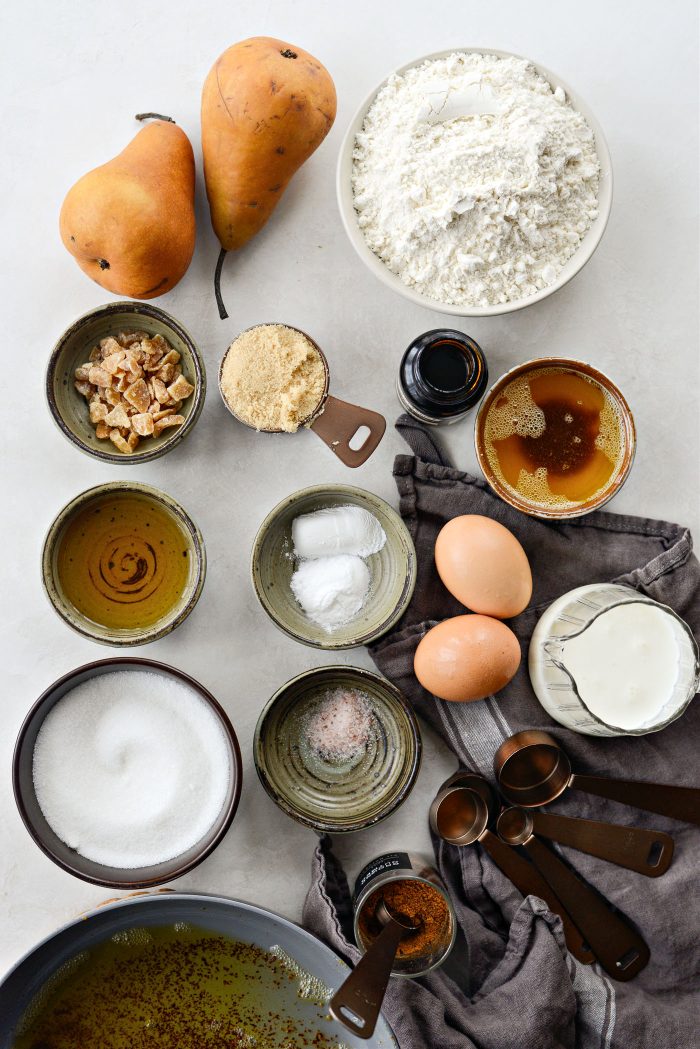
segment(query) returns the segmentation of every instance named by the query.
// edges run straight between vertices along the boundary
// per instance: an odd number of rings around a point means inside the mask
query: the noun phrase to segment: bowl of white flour
[[[337,170],[337,191],[342,220],[352,245],[368,268],[384,283],[417,304],[455,316],[491,316],[515,311],[540,301],[567,283],[587,263],[603,236],[612,204],[612,166],[602,130],[591,110],[558,76],[520,56],[497,50],[463,49],[432,54],[401,67],[370,94],[353,118],[342,143]]]

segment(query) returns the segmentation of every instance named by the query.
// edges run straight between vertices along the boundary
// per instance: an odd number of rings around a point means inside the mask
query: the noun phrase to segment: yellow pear
[[[242,248],[267,222],[293,175],[320,145],[334,122],[336,111],[336,91],[330,74],[318,60],[299,47],[274,38],[254,37],[230,46],[217,60],[204,83],[201,109],[202,143],[205,181],[213,228],[222,246],[215,277],[215,287],[221,318],[227,316],[218,287],[225,252]]]
[[[109,292],[138,299],[149,299],[167,292],[179,282],[190,264],[195,245],[195,221],[194,204],[195,168],[192,146],[186,134],[168,118],[160,118],[144,126],[122,152],[113,159],[83,176],[68,192],[60,212],[60,232],[63,243],[85,273]]]

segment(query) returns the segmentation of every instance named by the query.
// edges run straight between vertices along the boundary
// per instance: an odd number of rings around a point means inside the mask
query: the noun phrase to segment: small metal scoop
[[[372,1036],[377,1022],[399,945],[402,939],[421,927],[410,923],[407,917],[390,912],[383,898],[377,905],[375,916],[384,927],[330,1001],[329,1010],[333,1017],[360,1038],[367,1039]]]
[[[479,842],[488,853],[498,868],[504,873],[523,896],[534,895],[544,900],[550,910],[561,917],[567,946],[573,955],[585,965],[596,960],[560,900],[535,867],[516,851],[503,843],[498,836],[487,828],[496,811],[496,799],[487,781],[478,775],[466,773],[458,773],[443,784],[431,805],[429,815],[430,825],[436,835],[453,845],[466,846]]]
[[[494,758],[494,769],[502,794],[514,805],[530,808],[548,804],[559,797],[568,787],[686,822],[700,825],[700,789],[613,779],[573,773],[568,757],[553,737],[539,730],[525,730],[506,739],[498,749]]]
[[[671,862],[674,849],[673,839],[666,833],[553,814],[518,810],[531,831],[541,836],[649,877],[658,877],[665,873]]]
[[[524,846],[536,867],[559,897],[605,971],[616,980],[629,981],[649,963],[650,951],[644,940],[616,910],[533,835],[529,814],[518,808],[512,808],[502,811],[497,823],[498,834],[503,841],[512,846]]]
[[[319,346],[306,332],[287,324],[283,326],[298,332],[314,346],[320,356],[325,372],[324,391],[317,405],[307,418],[300,423],[299,429],[306,428],[311,429],[345,465],[355,468],[363,464],[377,448],[386,430],[386,420],[381,414],[336,398],[329,393],[330,373],[327,358]],[[229,347],[221,362],[219,373],[219,388],[223,402],[231,414],[242,424],[255,429],[236,413],[224,394],[221,383],[224,365],[231,347]],[[359,447],[355,448],[351,445],[353,438],[363,427],[369,431]],[[258,431],[265,433],[279,433],[286,432],[278,429],[266,429]],[[279,322],[265,322],[247,330],[268,326]]]

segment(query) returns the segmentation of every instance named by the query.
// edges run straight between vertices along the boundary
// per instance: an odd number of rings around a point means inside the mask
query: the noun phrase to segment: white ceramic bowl
[[[457,316],[481,317],[500,315],[522,309],[544,299],[562,287],[578,273],[590,258],[601,240],[608,221],[611,208],[613,183],[611,159],[601,127],[591,110],[576,92],[557,75],[538,63],[531,62],[537,71],[554,87],[560,86],[574,108],[584,116],[594,133],[600,165],[599,214],[585,235],[580,245],[562,269],[555,282],[532,295],[503,304],[488,306],[475,306],[446,304],[422,294],[407,285],[369,248],[359,227],[354,206],[351,181],[353,152],[356,133],[362,128],[367,112],[385,81],[372,91],[359,108],[351,121],[341,145],[337,170],[337,193],[342,222],[353,246],[364,263],[383,283],[414,303],[442,313]],[[427,54],[393,71],[400,74],[426,61],[447,57],[455,52],[489,54],[501,57],[525,57],[493,48],[464,48],[456,47],[449,50]]]

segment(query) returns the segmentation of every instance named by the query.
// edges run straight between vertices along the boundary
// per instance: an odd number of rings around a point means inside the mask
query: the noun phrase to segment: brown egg
[[[514,633],[501,621],[482,615],[474,614],[450,618],[433,627],[420,641],[414,656],[414,672],[419,682],[427,691],[444,700],[461,702],[481,699],[502,689],[515,675],[521,660],[520,644]]]
[[[517,615],[528,605],[532,592],[532,578],[528,559],[520,543],[506,527],[491,518],[477,515],[465,515],[451,519],[441,530],[435,543],[435,563],[442,581],[451,594],[474,612],[502,619]]]

